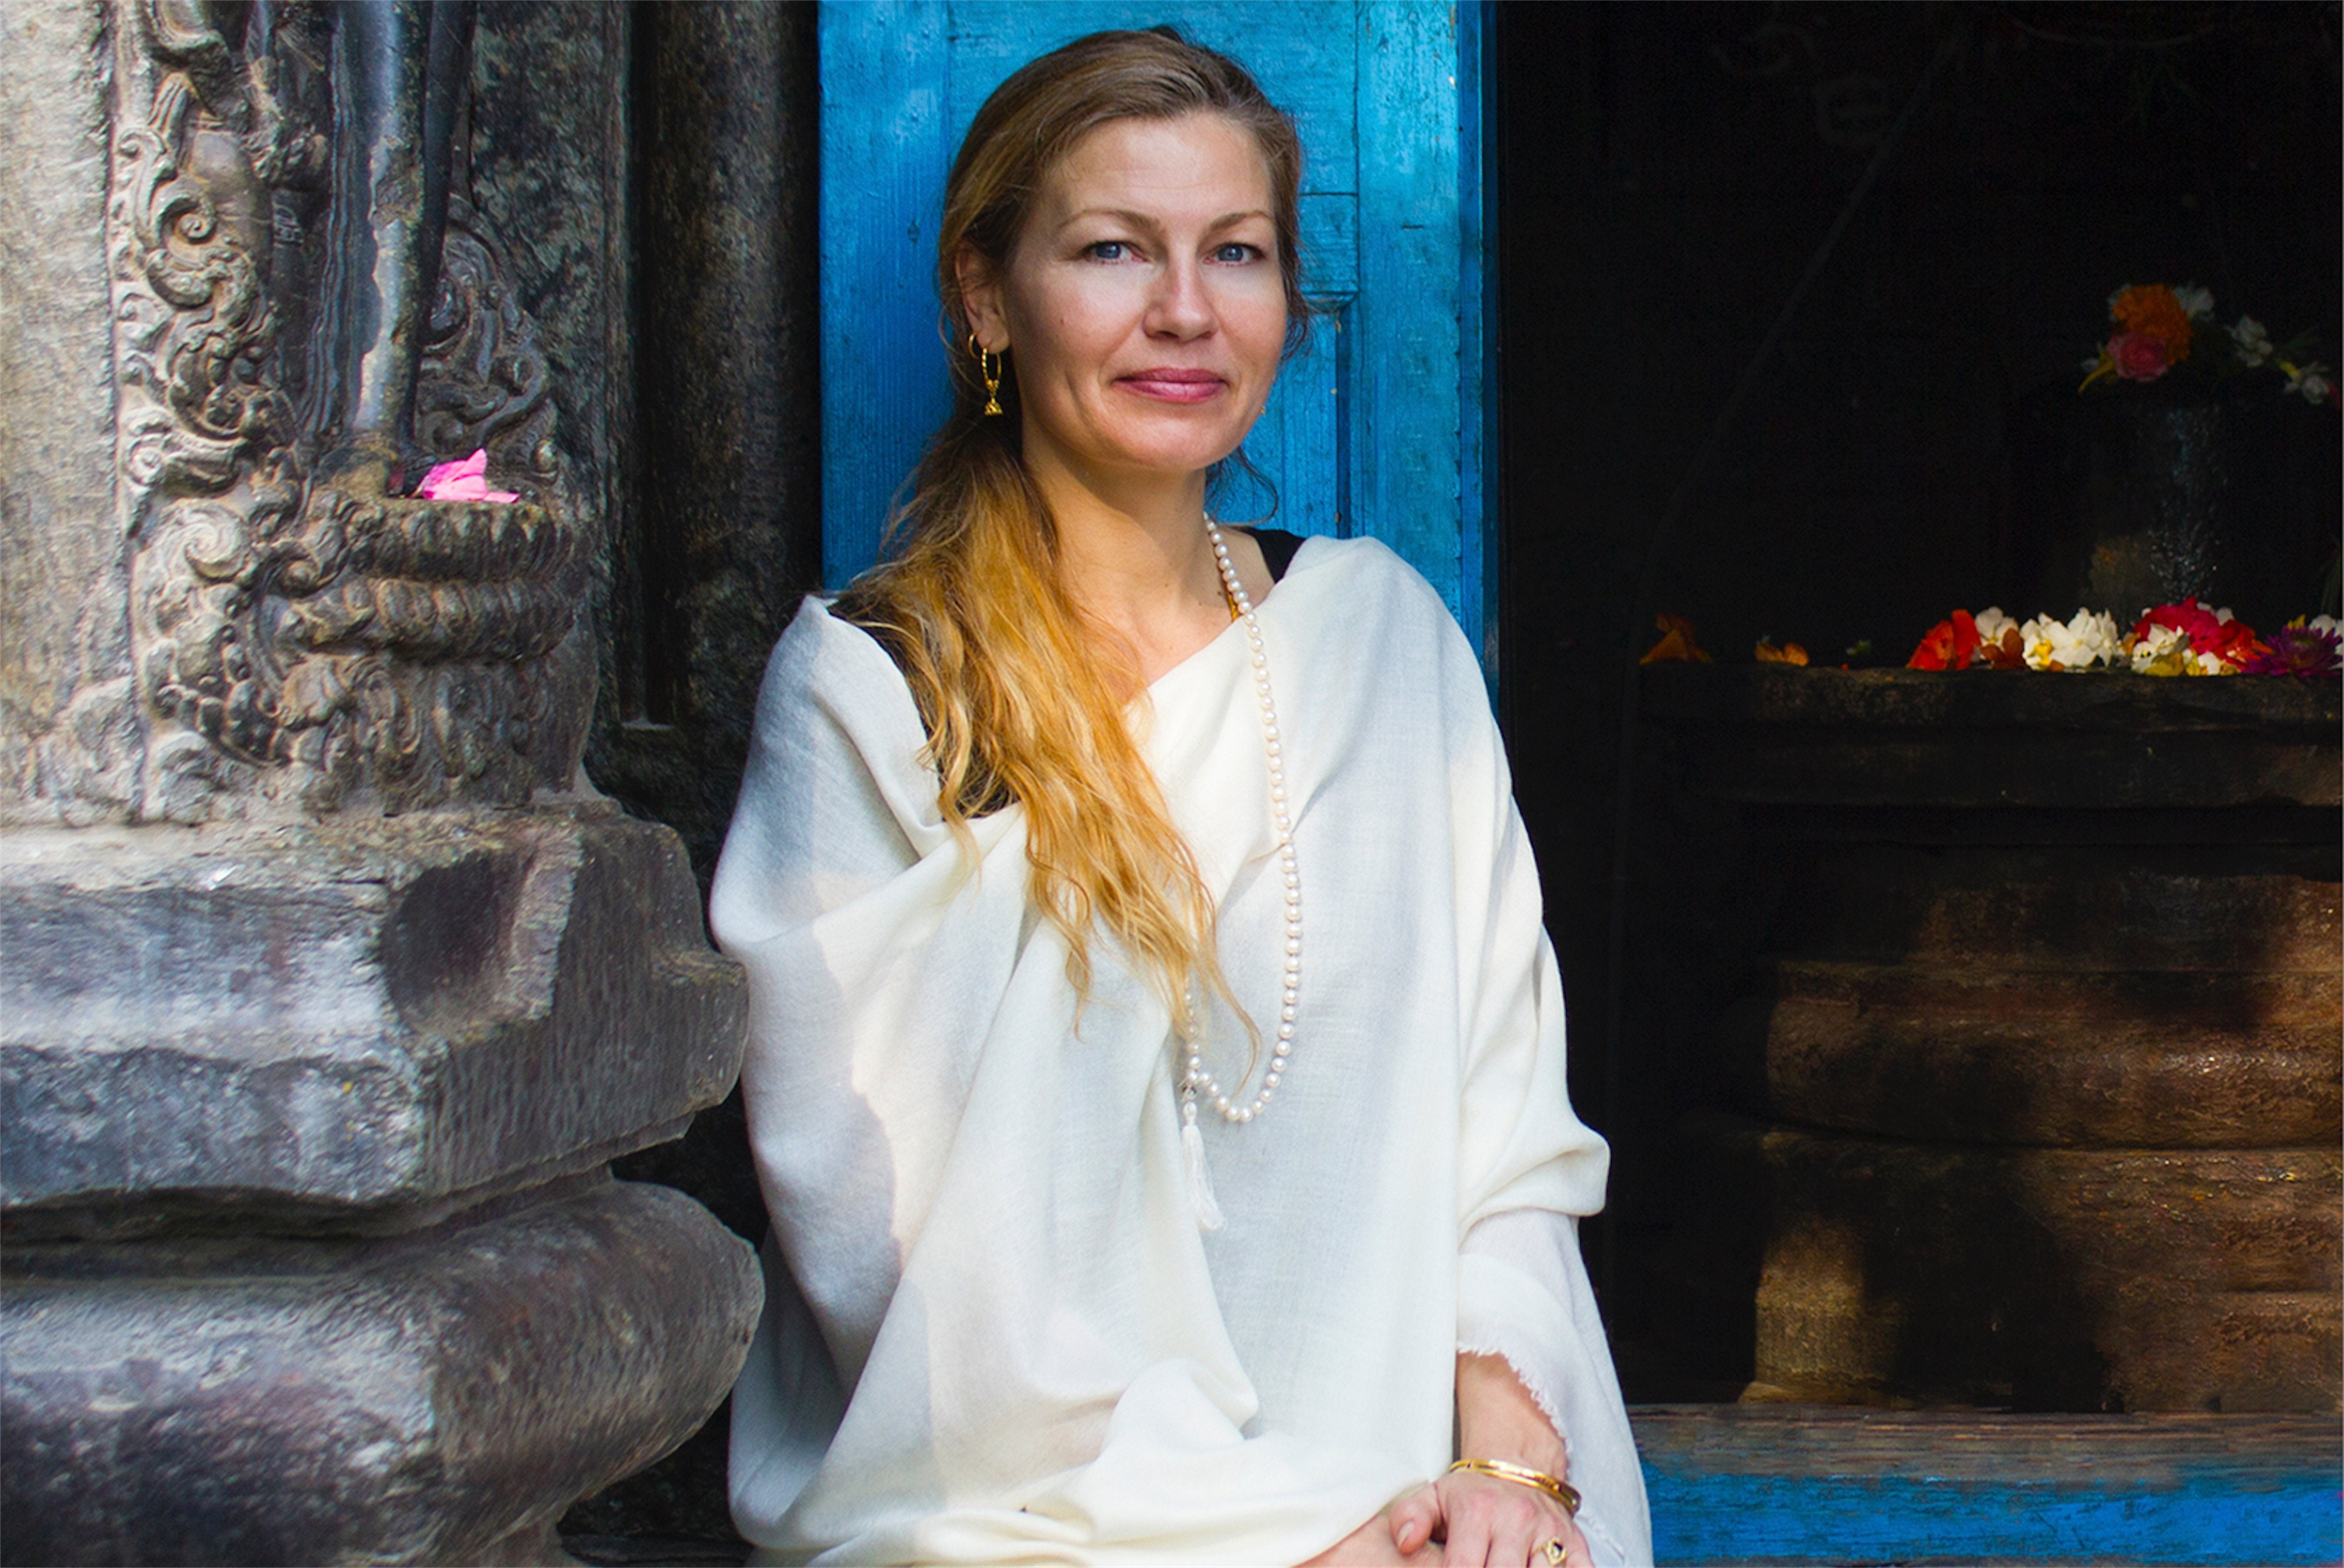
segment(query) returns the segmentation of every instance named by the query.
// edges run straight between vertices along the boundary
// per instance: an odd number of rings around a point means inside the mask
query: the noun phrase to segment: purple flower
[[[2344,663],[2339,660],[2339,636],[2338,631],[2289,624],[2268,635],[2266,651],[2255,654],[2242,667],[2243,673],[2284,674],[2308,678],[2338,674]]]

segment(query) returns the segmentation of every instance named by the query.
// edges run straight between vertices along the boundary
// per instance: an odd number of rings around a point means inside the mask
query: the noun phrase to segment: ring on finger
[[[1544,1543],[1541,1550],[1545,1562],[1552,1568],[1560,1568],[1566,1562],[1567,1552],[1564,1542],[1560,1538],[1552,1538]]]

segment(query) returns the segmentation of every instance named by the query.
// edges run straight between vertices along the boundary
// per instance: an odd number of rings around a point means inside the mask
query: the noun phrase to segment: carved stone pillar
[[[691,871],[672,834],[619,814],[578,773],[597,666],[587,595],[604,567],[601,517],[572,481],[546,362],[498,241],[467,199],[459,34],[420,5],[378,5],[362,29],[345,7],[169,0],[58,0],[0,12],[0,941],[1,1463],[9,1563],[556,1562],[552,1523],[574,1499],[655,1458],[699,1426],[732,1382],[762,1290],[751,1249],[679,1193],[610,1179],[610,1158],[672,1136],[735,1077],[746,1009],[738,970],[707,947]],[[352,116],[354,88],[459,96],[453,138],[416,135],[406,162],[444,157],[445,235],[428,266],[393,275],[396,230],[348,219],[423,194],[351,181],[401,163],[350,138],[411,135],[424,113]],[[338,346],[390,336],[413,364],[412,439],[422,461],[489,452],[489,478],[515,502],[414,500],[409,462],[351,399]],[[361,268],[385,279],[376,302],[427,279],[429,309],[369,317]]]

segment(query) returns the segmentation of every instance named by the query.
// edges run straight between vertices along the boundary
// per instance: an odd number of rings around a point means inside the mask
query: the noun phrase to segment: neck
[[[1129,658],[1143,686],[1209,640],[1228,622],[1221,582],[1204,526],[1204,474],[1118,476],[1080,475],[1046,460],[1032,468],[1037,483],[1051,507],[1058,536],[1060,569],[1067,590],[1112,653]]]

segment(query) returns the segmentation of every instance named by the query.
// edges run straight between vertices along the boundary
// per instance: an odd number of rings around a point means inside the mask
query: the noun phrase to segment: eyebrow
[[[1086,217],[1102,217],[1122,220],[1136,227],[1152,228],[1160,227],[1155,218],[1134,210],[1099,207],[1086,207],[1068,215],[1059,227],[1063,229]],[[1207,226],[1206,232],[1216,232],[1255,218],[1275,222],[1266,210],[1255,208],[1224,214]]]

